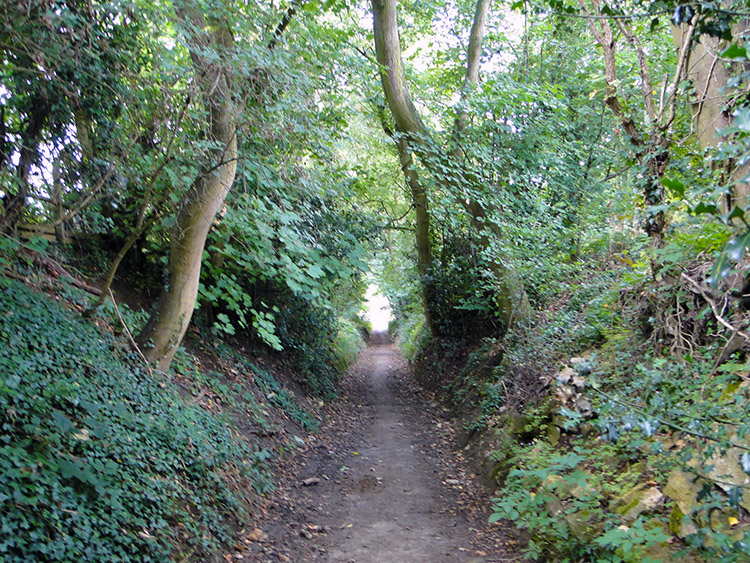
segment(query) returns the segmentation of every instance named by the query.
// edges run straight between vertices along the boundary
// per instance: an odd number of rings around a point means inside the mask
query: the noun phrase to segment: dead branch
[[[703,299],[708,303],[712,310],[714,316],[720,324],[732,332],[741,336],[746,340],[750,340],[750,335],[749,335],[731,324],[723,318],[719,310],[715,301],[707,293],[701,284],[691,278],[684,273],[682,273],[681,278],[691,284],[700,294]]]

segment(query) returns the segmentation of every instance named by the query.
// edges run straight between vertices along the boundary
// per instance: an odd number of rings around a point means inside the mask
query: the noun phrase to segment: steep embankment
[[[167,375],[147,369],[125,339],[114,334],[120,324],[110,325],[105,315],[89,322],[79,314],[88,301],[70,288],[57,297],[0,276],[0,531],[0,560],[9,563],[36,561],[124,562],[207,561],[223,556],[224,548],[255,513],[260,494],[272,483],[266,461],[279,446],[294,439],[283,427],[316,423],[267,370],[255,367],[230,352],[213,349],[215,366],[223,373],[196,370],[197,360],[183,353],[173,373]],[[48,286],[42,279],[30,283]],[[263,437],[275,434],[275,443]]]
[[[405,562],[483,562],[516,560],[512,546],[516,543],[505,529],[498,525],[487,525],[488,503],[464,469],[461,453],[453,450],[452,433],[438,406],[428,401],[418,392],[409,369],[397,349],[382,336],[365,351],[343,380],[343,396],[328,408],[328,420],[317,437],[312,438],[300,458],[285,465],[286,481],[268,505],[266,518],[258,522],[252,534],[252,551],[258,561]]]

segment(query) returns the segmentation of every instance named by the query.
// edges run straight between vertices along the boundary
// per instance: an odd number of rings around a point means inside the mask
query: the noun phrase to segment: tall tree
[[[428,324],[432,322],[431,283],[429,276],[432,260],[429,241],[430,233],[430,216],[428,206],[428,193],[414,166],[412,154],[416,154],[438,182],[453,192],[469,216],[473,225],[479,234],[481,245],[486,249],[492,245],[492,237],[503,236],[488,220],[483,206],[472,194],[471,184],[476,184],[476,178],[460,155],[460,136],[466,128],[467,116],[462,111],[458,114],[454,126],[454,148],[447,151],[441,148],[421,118],[412,100],[405,74],[399,32],[396,0],[372,0],[374,35],[377,59],[381,69],[381,80],[386,101],[395,122],[397,143],[401,163],[416,211],[416,242],[420,271],[423,275],[423,290],[425,298]],[[525,318],[529,312],[528,302],[522,284],[511,267],[502,259],[489,257],[489,268],[499,287],[496,297],[500,315],[507,327],[515,321]],[[478,80],[481,45],[489,4],[489,0],[477,0],[469,44],[466,74],[462,97],[466,97]]]
[[[641,103],[644,115],[642,120],[622,101],[618,88],[619,84],[617,54],[617,37],[609,20],[599,14],[615,12],[606,0],[589,0],[588,6],[585,0],[580,0],[580,4],[589,17],[589,28],[602,50],[605,67],[605,103],[619,121],[633,148],[638,162],[644,171],[641,181],[641,190],[648,214],[644,224],[644,229],[651,239],[653,246],[660,247],[663,243],[663,234],[666,224],[666,217],[663,209],[659,209],[664,200],[664,189],[662,180],[670,160],[670,148],[673,143],[670,134],[676,116],[680,82],[684,81],[688,57],[695,35],[697,16],[692,17],[687,26],[677,57],[675,68],[670,81],[668,74],[660,87],[652,83],[652,72],[641,39],[626,19],[614,18],[614,24],[625,41],[635,53],[639,76]],[[659,92],[658,99],[654,92]]]
[[[194,2],[178,5],[177,14],[180,22],[187,30],[185,34],[197,84],[207,115],[205,135],[211,145],[206,163],[202,167],[192,185],[180,202],[171,236],[168,283],[157,303],[155,310],[137,338],[149,360],[155,361],[160,369],[167,370],[188,327],[195,305],[199,285],[202,255],[207,235],[216,215],[233,185],[236,173],[238,149],[236,120],[238,111],[233,96],[232,69],[230,61],[235,45],[234,37],[226,19],[209,22]]]

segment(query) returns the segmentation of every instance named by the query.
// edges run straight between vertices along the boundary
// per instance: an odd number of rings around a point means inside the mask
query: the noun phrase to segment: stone
[[[556,375],[556,379],[561,383],[566,384],[576,375],[577,375],[577,371],[574,369],[569,367],[565,367]]]
[[[267,541],[267,535],[258,528],[254,528],[251,532],[247,534],[245,542],[253,542],[262,543]]]
[[[571,532],[579,541],[586,542],[590,542],[601,533],[603,526],[602,522],[596,520],[594,513],[588,510],[581,510],[579,511],[565,515],[564,518]]]
[[[624,494],[614,499],[610,504],[610,510],[620,515],[625,523],[631,523],[637,519],[640,514],[654,512],[662,503],[665,495],[656,487],[650,487],[646,484],[639,484]]]
[[[729,508],[725,509],[715,509],[711,511],[709,518],[710,527],[713,531],[727,533],[732,527],[732,522],[739,522],[739,512],[734,509]]]
[[[750,476],[744,471],[740,462],[740,457],[743,451],[742,449],[736,447],[732,447],[723,455],[715,454],[706,462],[707,474],[710,479],[714,480],[719,487],[728,493],[736,486],[748,487],[750,484]],[[750,490],[746,489],[739,504],[746,510],[750,511]]]
[[[664,494],[675,502],[683,514],[690,514],[697,503],[697,497],[704,485],[705,481],[695,476],[680,469],[675,469],[669,475],[667,483],[664,489]]]
[[[564,416],[561,414],[555,414],[552,418],[551,423],[556,426],[562,429],[564,429],[569,419]]]
[[[302,483],[303,486],[308,487],[317,485],[320,483],[320,479],[315,477],[311,477],[303,480]]]
[[[529,421],[527,417],[521,414],[517,413],[510,413],[508,416],[508,427],[511,434],[518,436],[523,435],[526,431],[526,427]]]
[[[692,535],[698,532],[698,527],[689,517],[684,514],[678,505],[675,505],[670,515],[670,525],[669,523],[670,532],[682,539],[690,535]]]

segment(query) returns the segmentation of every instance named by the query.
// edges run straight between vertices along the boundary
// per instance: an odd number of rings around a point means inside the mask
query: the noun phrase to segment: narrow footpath
[[[439,406],[427,400],[418,391],[406,362],[385,335],[374,335],[372,343],[346,375],[341,398],[328,407],[328,418],[320,433],[283,467],[285,479],[252,533],[252,560],[262,562],[294,561],[326,561],[334,563],[467,563],[520,561],[512,536],[499,524],[487,525],[489,502],[463,466],[463,458],[452,443],[451,430]]]

